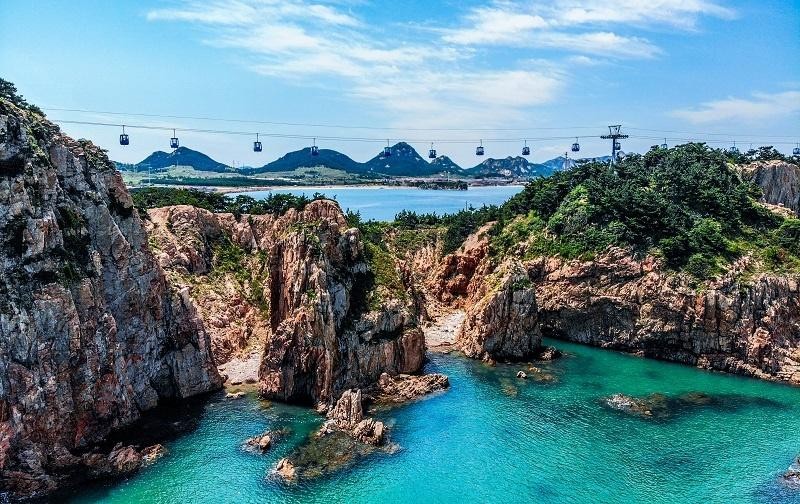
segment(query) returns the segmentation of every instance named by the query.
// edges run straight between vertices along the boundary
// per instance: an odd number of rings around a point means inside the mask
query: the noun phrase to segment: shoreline
[[[450,191],[463,192],[455,189],[427,189],[413,186],[376,184],[352,184],[308,185],[262,186],[244,186],[240,187],[218,186],[174,185],[162,185],[159,184],[150,186],[125,186],[129,190],[135,190],[154,187],[161,188],[171,188],[205,190],[212,192],[224,194],[258,192],[268,192],[286,190],[293,191],[304,190],[321,192],[322,190],[337,189],[383,189],[388,190],[407,189],[431,191]],[[511,183],[507,184],[483,184],[469,185],[470,189],[474,188],[517,187],[524,187],[526,183]]]

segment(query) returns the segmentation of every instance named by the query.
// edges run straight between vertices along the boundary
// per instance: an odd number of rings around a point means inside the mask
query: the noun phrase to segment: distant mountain
[[[553,173],[553,172],[563,170],[565,166],[564,161],[564,156],[560,156],[544,162],[541,165],[548,176]],[[575,159],[569,158],[567,167],[571,168],[582,162],[595,160],[596,161],[606,163],[610,161],[611,157],[609,156],[602,156],[595,158],[581,158]]]
[[[447,173],[454,176],[476,177],[529,178],[549,175],[564,168],[564,156],[559,157],[540,163],[534,163],[521,156],[511,156],[501,159],[488,158],[476,166],[465,170],[445,155],[439,156],[431,162],[421,156],[412,146],[404,142],[400,142],[390,147],[390,156],[384,158],[383,151],[365,163],[360,163],[337,151],[328,149],[320,149],[318,156],[312,156],[310,147],[288,153],[282,157],[261,167],[245,167],[235,171],[243,175],[252,175],[281,172],[291,172],[299,168],[326,167],[360,175],[420,177],[425,177]],[[189,166],[201,171],[221,172],[234,171],[228,166],[219,162],[200,152],[185,147],[181,147],[172,152],[156,151],[138,164],[139,170],[148,165],[155,170],[166,169],[174,165]],[[132,170],[134,165],[116,163],[119,171]],[[610,156],[605,156],[593,159],[608,163]],[[586,159],[570,160],[569,167]]]
[[[450,174],[454,174],[459,175],[463,174],[463,169],[449,158],[449,157],[445,155],[440,155],[429,164],[433,167],[435,166],[438,173],[448,172]]]
[[[390,157],[384,157],[382,152],[364,164],[367,172],[376,173],[392,176],[428,176],[437,174],[441,172],[439,166],[428,162],[418,154],[416,150],[410,145],[404,142],[399,142],[390,148]]]
[[[503,177],[528,178],[536,176],[547,176],[553,171],[545,169],[543,165],[532,163],[525,158],[520,156],[514,157],[510,156],[503,159],[499,159],[491,158],[487,159],[475,167],[465,170],[465,174],[477,177]]]
[[[323,166],[329,168],[341,170],[352,173],[364,173],[363,164],[355,161],[349,157],[337,151],[328,149],[319,149],[319,153],[316,157],[311,155],[311,148],[307,147],[298,151],[291,152],[276,160],[261,167],[253,168],[248,168],[240,170],[241,174],[250,175],[274,172],[292,171],[298,168]]]
[[[184,147],[180,147],[172,152],[157,151],[153,153],[139,163],[140,167],[149,165],[152,169],[161,169],[176,165],[183,166],[190,166],[199,171],[222,172],[231,171],[230,167],[211,158],[203,153]]]

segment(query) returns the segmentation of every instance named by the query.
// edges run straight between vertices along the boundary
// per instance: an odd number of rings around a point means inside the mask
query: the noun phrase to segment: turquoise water
[[[88,490],[72,502],[181,502],[394,503],[417,502],[452,503],[492,502],[561,503],[800,503],[800,494],[785,489],[775,480],[800,450],[800,389],[700,370],[562,342],[549,342],[568,352],[568,357],[540,367],[557,377],[552,384],[514,378],[521,365],[491,367],[454,355],[432,355],[426,370],[450,375],[451,390],[380,414],[391,425],[390,438],[401,447],[397,454],[372,454],[350,469],[316,480],[288,486],[268,476],[269,469],[321,422],[318,417],[307,410],[262,402],[253,397],[232,402],[215,395],[204,407],[197,429],[168,443],[169,456],[127,481]],[[688,392],[704,392],[715,397],[712,405],[678,408],[668,418],[648,419],[629,416],[603,407],[600,399],[617,392],[640,396],[660,391],[672,397]],[[240,444],[248,436],[287,426],[294,432],[264,456],[241,451]]]
[[[243,194],[259,199],[266,197],[270,192],[312,195],[317,191],[329,197],[337,200],[342,208],[360,212],[363,219],[370,219],[392,221],[397,212],[403,209],[424,213],[436,212],[438,214],[453,213],[470,206],[479,207],[483,205],[501,204],[521,190],[523,186],[489,186],[487,187],[471,187],[466,191],[444,190],[427,190],[412,188],[342,187],[326,188],[296,188],[276,189],[272,191],[256,191],[230,194],[232,195]]]

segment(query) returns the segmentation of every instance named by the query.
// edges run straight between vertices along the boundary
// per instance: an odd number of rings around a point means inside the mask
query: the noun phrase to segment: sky
[[[55,1],[3,0],[0,10],[0,77],[12,81],[27,100],[42,107],[51,119],[128,125],[130,146],[118,145],[119,127],[61,123],[68,135],[92,139],[118,161],[137,162],[155,150],[170,150],[168,128],[203,131],[177,131],[182,145],[204,152],[227,164],[259,166],[310,144],[313,136],[320,147],[338,150],[361,162],[373,157],[388,142],[408,141],[422,153],[431,145],[466,168],[480,162],[473,150],[481,139],[488,157],[519,155],[524,140],[532,149],[531,161],[543,161],[563,154],[579,136],[582,156],[608,155],[609,141],[599,139],[610,124],[619,124],[631,138],[622,141],[623,152],[643,152],[654,144],[704,140],[717,147],[771,145],[788,154],[800,138],[800,0],[529,0],[463,1],[293,0]],[[258,131],[265,151],[251,151]]]

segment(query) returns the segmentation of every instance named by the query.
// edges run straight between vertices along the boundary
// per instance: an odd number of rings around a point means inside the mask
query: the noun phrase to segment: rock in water
[[[245,443],[248,447],[255,449],[262,453],[268,450],[272,445],[272,438],[269,432],[264,433],[264,434],[247,439]]]
[[[14,496],[42,495],[71,482],[66,473],[83,479],[93,472],[80,470],[88,461],[73,454],[89,452],[114,430],[131,424],[162,401],[184,398],[219,388],[222,384],[210,351],[210,341],[186,292],[170,289],[162,270],[148,248],[148,237],[119,174],[102,150],[88,142],[69,139],[38,113],[0,98],[0,488],[9,489]],[[132,450],[114,452],[111,472],[126,472],[138,464]]]
[[[380,376],[375,393],[377,402],[387,404],[393,403],[397,404],[409,401],[418,398],[436,391],[445,389],[449,387],[449,380],[446,375],[435,373],[420,375],[407,375],[403,374],[394,376],[385,373]]]
[[[534,354],[541,345],[541,333],[538,321],[535,291],[525,273],[512,266],[505,272],[501,272],[502,278],[499,287],[490,291],[474,304],[468,307],[465,321],[456,337],[456,343],[468,357],[487,359],[522,360]]]
[[[351,430],[364,418],[362,400],[362,393],[360,389],[348,390],[343,393],[335,405],[327,415],[329,419],[333,420],[335,424],[339,429],[346,430]]]
[[[527,374],[523,371],[521,370],[517,372],[516,377],[521,379],[525,379],[527,378]]]
[[[266,397],[295,402],[329,403],[346,388],[368,386],[376,381],[382,373],[414,373],[422,368],[425,352],[424,335],[418,327],[416,318],[401,300],[387,298],[375,309],[369,308],[366,297],[370,289],[373,276],[366,261],[359,230],[346,228],[344,216],[336,203],[331,201],[316,201],[306,206],[304,219],[317,224],[304,231],[291,230],[278,239],[270,252],[270,308],[272,333],[266,343],[260,373],[262,392]]]
[[[781,475],[780,480],[786,486],[795,490],[800,490],[800,456],[795,458],[795,459],[785,472]]]
[[[293,481],[296,476],[296,472],[295,468],[291,462],[286,458],[282,458],[284,459],[279,460],[274,471],[282,478],[287,481]]]

